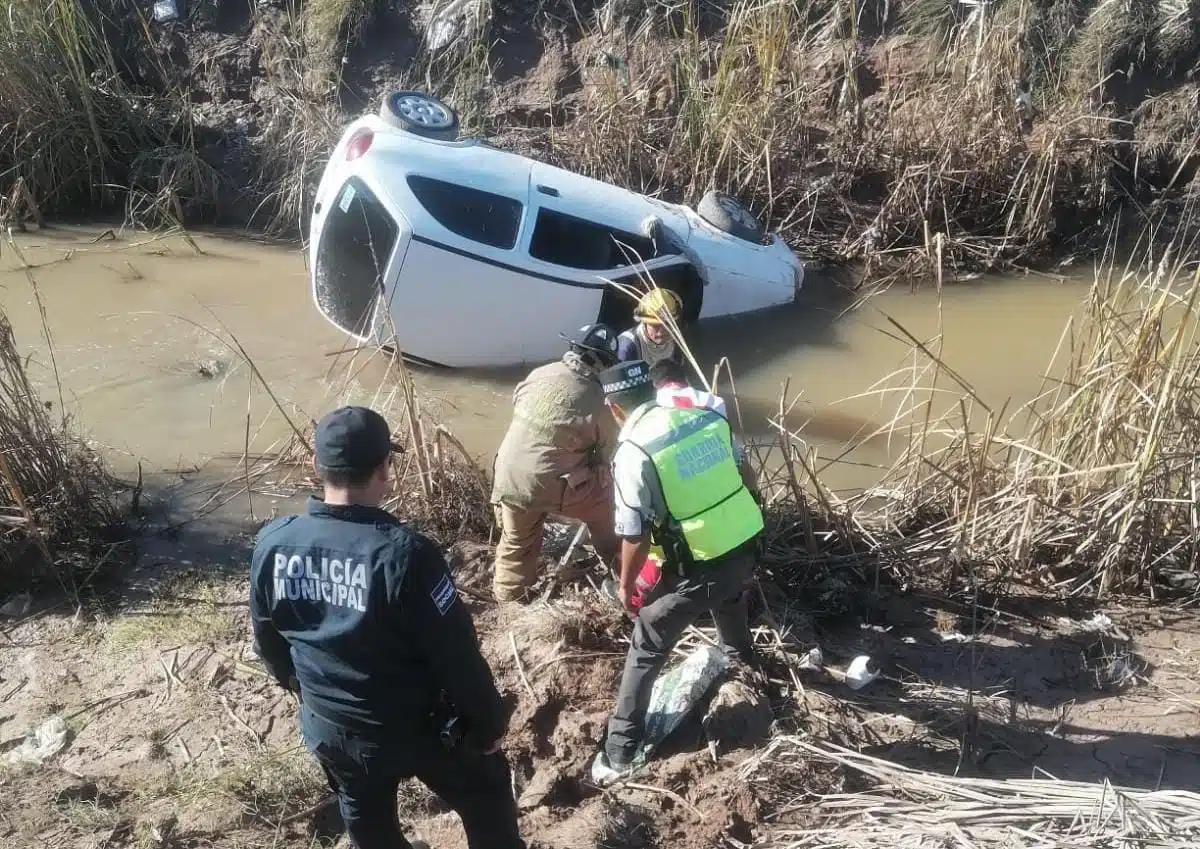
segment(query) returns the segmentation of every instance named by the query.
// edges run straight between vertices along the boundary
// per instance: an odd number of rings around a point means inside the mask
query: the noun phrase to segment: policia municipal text
[[[400,779],[416,776],[455,810],[462,819],[470,849],[523,849],[507,763],[499,747],[509,719],[487,663],[481,655],[470,614],[461,602],[441,553],[429,539],[412,531],[378,506],[389,490],[390,432],[382,416],[362,407],[346,407],[329,414],[316,430],[314,468],[324,483],[324,499],[310,498],[305,515],[280,518],[262,528],[253,553],[250,602],[256,649],[271,674],[300,697],[301,733],[337,795],[350,842],[358,849],[410,849],[398,822],[396,797]]]
[[[592,775],[611,781],[630,768],[640,745],[652,686],[681,633],[704,612],[711,611],[725,650],[753,670],[759,667],[747,622],[744,588],[752,578],[758,539],[764,524],[753,479],[725,417],[713,409],[697,406],[687,393],[656,393],[645,361],[631,361],[605,370],[600,377],[607,403],[621,428],[612,465],[615,494],[615,531],[621,539],[619,592],[622,603],[631,611],[637,576],[653,542],[660,546],[664,569],[659,582],[647,591],[637,611],[632,639],[605,743]]]

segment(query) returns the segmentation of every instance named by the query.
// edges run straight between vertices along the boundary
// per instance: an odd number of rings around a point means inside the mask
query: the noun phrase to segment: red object
[[[353,161],[365,154],[369,149],[373,141],[373,131],[363,128],[354,133],[348,143],[345,156],[347,161]]]
[[[647,556],[638,574],[635,585],[635,589],[631,603],[635,613],[643,606],[646,596],[660,580],[662,572],[662,565],[653,554]]]

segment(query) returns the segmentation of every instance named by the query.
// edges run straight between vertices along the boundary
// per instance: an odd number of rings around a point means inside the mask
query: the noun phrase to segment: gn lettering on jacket
[[[350,559],[340,560],[321,557],[318,566],[312,556],[288,555],[276,552],[274,556],[274,602],[299,600],[322,601],[328,605],[366,612],[367,566],[363,563],[355,563]]]

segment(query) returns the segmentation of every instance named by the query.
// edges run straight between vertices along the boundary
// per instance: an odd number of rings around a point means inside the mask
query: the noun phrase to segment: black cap
[[[388,457],[392,449],[389,425],[384,418],[373,410],[359,406],[346,406],[331,412],[318,424],[314,438],[316,462],[320,468],[341,472],[367,472],[378,468]]]
[[[601,372],[599,378],[601,385],[606,396],[626,392],[642,386],[651,386],[652,382],[647,363],[641,360],[635,360],[620,363]]]

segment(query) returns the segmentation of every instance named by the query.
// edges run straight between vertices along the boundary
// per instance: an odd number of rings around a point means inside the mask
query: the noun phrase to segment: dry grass
[[[743,780],[776,784],[780,776],[813,769],[814,764],[838,766],[869,785],[864,792],[798,793],[792,804],[805,803],[806,828],[783,826],[773,833],[772,846],[793,849],[851,845],[865,849],[951,845],[972,849],[987,847],[1119,847],[1146,845],[1187,845],[1200,836],[1200,794],[1181,791],[1151,791],[1054,779],[1047,774],[1039,778],[998,780],[953,777],[910,769],[830,744],[791,737],[776,737],[767,748],[740,768]]]
[[[804,482],[815,497],[775,479],[773,489],[785,499],[808,498],[818,517],[805,521],[828,525],[816,554],[806,553],[804,527],[795,529],[780,552],[792,575],[797,561],[820,565],[842,556],[867,569],[888,565],[911,576],[1030,582],[1045,591],[1106,595],[1118,591],[1141,591],[1154,597],[1167,585],[1185,585],[1197,575],[1200,532],[1195,447],[1200,439],[1200,341],[1195,309],[1200,295],[1200,273],[1163,262],[1146,272],[1111,268],[1100,271],[1080,310],[1064,329],[1054,360],[1047,367],[1043,393],[1015,412],[985,400],[940,358],[938,341],[912,339],[914,366],[878,391],[902,398],[895,419],[881,429],[906,446],[876,489],[843,503],[824,492],[815,474]],[[805,450],[802,436],[783,429],[785,450],[794,456]],[[882,493],[889,496],[881,514],[877,503]],[[769,550],[765,566],[778,560]]]
[[[227,594],[220,593],[218,587],[204,587],[184,599],[165,598],[144,606],[122,610],[103,634],[104,648],[115,654],[124,654],[145,646],[170,641],[185,644],[213,644],[229,641],[240,633],[243,625],[238,618],[240,607],[237,602],[229,602]]]
[[[1035,92],[1042,118],[1031,134],[1022,131],[1014,111],[1013,86],[1029,72],[1024,43],[1035,35],[1036,3],[1010,0],[984,18],[968,16],[956,4],[925,0],[899,4],[896,15],[909,40],[878,42],[879,33],[859,31],[871,8],[847,20],[840,3],[742,0],[732,6],[718,36],[703,38],[697,21],[684,19],[664,50],[662,33],[640,31],[629,47],[628,73],[596,71],[577,117],[555,138],[561,158],[607,180],[694,200],[711,186],[735,193],[779,227],[792,244],[835,259],[864,258],[888,264],[987,266],[1024,258],[1070,234],[1069,208],[1105,209],[1111,179],[1108,158],[1120,138],[1103,117],[1090,115],[1066,87],[1042,87]],[[1103,46],[1080,43],[1074,56],[1094,58]],[[1058,61],[1041,79],[1062,75]]]
[[[137,93],[121,76],[111,46],[104,41],[98,19],[72,0],[55,0],[49,4],[16,0],[0,18],[0,175],[0,184],[6,186],[22,176],[37,201],[48,208],[76,210],[82,208],[113,205],[121,198],[119,187],[128,185],[130,166],[138,157],[166,146],[188,120],[187,110],[176,110],[172,101]]]
[[[306,19],[292,8],[273,38],[265,41],[262,62],[266,83],[273,93],[271,110],[265,115],[262,132],[254,141],[258,170],[251,194],[258,202],[248,223],[272,233],[303,233],[322,169],[339,133],[338,111],[334,98],[341,72],[340,57],[333,55],[325,33],[320,47],[313,47],[311,30],[306,30]],[[313,15],[362,14],[361,4],[334,0],[313,6]]]
[[[371,407],[390,421],[393,442],[400,448],[392,457],[392,493],[382,506],[398,513],[403,519],[447,545],[461,539],[489,539],[495,520],[490,504],[490,478],[449,429],[424,414],[411,372],[400,357],[382,352],[350,351],[330,373],[327,411],[349,403]],[[317,487],[318,483],[312,476],[312,436],[319,414],[297,428],[287,443],[261,460],[246,474],[254,480],[271,473],[281,482]],[[375,388],[364,387],[357,381],[366,360],[381,355],[389,360],[385,379]]]
[[[44,402],[32,388],[8,316],[0,309],[0,590],[54,575],[64,588],[76,592],[113,560],[114,545],[102,546],[99,541],[116,527],[117,514],[110,498],[113,483],[95,454],[75,435],[68,421],[51,411],[62,408],[61,392],[57,400]]]
[[[340,68],[344,45],[352,43],[360,37],[364,27],[369,24],[373,10],[373,3],[366,0],[318,0],[306,5],[303,18],[303,39],[309,55],[315,59],[322,59],[329,64],[331,70]]]
[[[940,266],[972,268],[1027,261],[1103,232],[1108,211],[1132,198],[1138,215],[1158,220],[1158,189],[1182,190],[1195,171],[1195,132],[1189,121],[1158,122],[1150,139],[1141,131],[1140,104],[1178,86],[1200,52],[1193,0],[1004,0],[979,7],[937,0],[853,4],[832,0],[738,0],[729,4],[630,5],[632,17],[615,22],[562,3],[543,4],[528,27],[558,21],[540,34],[547,44],[568,37],[582,73],[583,88],[545,105],[563,123],[548,130],[521,126],[533,109],[511,110],[492,73],[507,49],[499,31],[485,21],[437,56],[419,49],[389,73],[405,85],[432,91],[459,108],[465,133],[491,132],[522,148],[531,143],[556,162],[632,188],[694,202],[710,187],[726,190],[750,204],[795,246],[826,260],[867,259],[873,268],[912,270]],[[279,233],[303,233],[316,181],[344,119],[337,99],[343,72],[364,32],[388,13],[362,0],[321,0],[274,16],[262,39],[260,86],[272,94],[253,101],[261,129],[250,141],[255,172],[251,185],[226,185],[198,152],[186,91],[168,88],[153,95],[135,87],[91,18],[65,0],[46,6],[19,0],[0,26],[0,187],[24,176],[36,201],[53,208],[124,200],[129,216],[149,224],[218,218],[225,198],[251,199],[250,225]],[[1015,109],[1014,90],[1028,80],[1036,115],[1026,127]],[[1147,144],[1155,147],[1154,162],[1131,167]],[[161,79],[179,79],[179,69],[159,70]],[[147,58],[164,54],[135,45]]]

